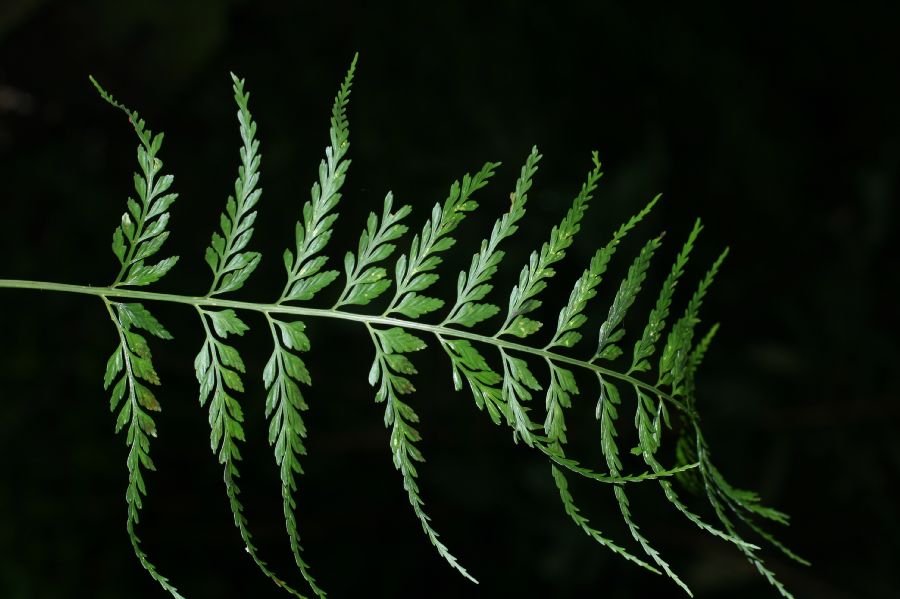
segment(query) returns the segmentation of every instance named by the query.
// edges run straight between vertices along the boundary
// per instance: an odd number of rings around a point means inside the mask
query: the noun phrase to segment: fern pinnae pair
[[[264,369],[263,378],[267,390],[266,417],[270,418],[269,443],[274,446],[276,461],[280,469],[283,510],[293,556],[298,569],[317,596],[324,597],[325,593],[318,585],[302,555],[294,495],[297,490],[296,475],[303,473],[299,458],[307,453],[303,441],[307,432],[301,413],[308,408],[300,389],[300,384],[311,385],[312,381],[304,362],[297,354],[310,350],[310,343],[305,334],[305,323],[299,320],[285,321],[266,311],[266,317],[273,340],[274,350]],[[349,127],[347,112],[357,57],[355,56],[333,104],[330,126],[330,144],[318,169],[319,179],[312,185],[310,198],[302,208],[302,220],[295,224],[295,250],[286,249],[282,257],[288,278],[276,305],[309,300],[338,277],[338,271],[322,270],[328,258],[320,254],[330,239],[337,215],[334,210],[341,198],[340,190],[350,164],[345,157],[349,149]]]
[[[114,302],[104,295],[102,300],[116,329],[118,340],[118,347],[107,362],[104,379],[104,388],[112,388],[110,410],[118,413],[115,427],[116,433],[126,428],[128,483],[126,492],[127,512],[126,529],[136,555],[143,566],[154,579],[175,598],[182,598],[179,593],[149,560],[141,547],[136,527],[140,520],[139,513],[147,492],[142,469],[153,471],[155,467],[149,453],[150,437],[156,437],[156,425],[148,412],[160,411],[161,407],[152,391],[140,381],[156,385],[161,382],[152,364],[152,356],[146,339],[135,330],[142,330],[163,339],[173,338],[142,304]],[[126,286],[146,286],[156,281],[167,273],[177,261],[177,257],[170,257],[148,266],[145,262],[160,250],[167,237],[168,209],[177,198],[175,193],[166,193],[174,180],[171,175],[160,175],[163,165],[158,156],[164,137],[162,133],[153,135],[137,112],[129,110],[104,91],[92,77],[92,82],[106,101],[126,113],[140,141],[136,154],[141,172],[134,175],[134,186],[138,200],[129,197],[127,201],[128,212],[124,213],[113,235],[112,250],[120,263],[120,269],[110,288],[115,289]]]
[[[510,293],[502,323],[490,325],[502,309],[487,299],[504,255],[503,245],[518,230],[542,155],[533,147],[522,166],[506,212],[499,217],[465,269],[458,274],[455,303],[425,294],[437,282],[444,253],[455,244],[454,234],[501,164],[491,163],[453,183],[444,202],[435,204],[405,253],[389,264],[409,228],[410,206],[395,207],[392,193],[385,194],[380,213],[370,213],[355,252],[346,252],[343,263],[343,286],[329,309],[304,306],[342,276],[340,270],[328,269],[327,253],[349,164],[349,126],[347,111],[356,63],[355,57],[332,105],[329,144],[295,230],[294,246],[282,254],[287,277],[280,297],[272,303],[237,301],[222,297],[243,287],[262,259],[250,246],[258,206],[261,154],[243,80],[232,75],[241,142],[238,175],[205,255],[213,277],[206,296],[164,294],[135,289],[155,283],[175,265],[178,257],[155,259],[168,236],[169,210],[177,196],[159,158],[163,135],[151,133],[137,113],[124,107],[92,80],[104,99],[126,113],[139,138],[135,194],[113,235],[112,250],[120,264],[119,274],[108,288],[0,279],[0,287],[49,289],[95,295],[102,300],[117,331],[118,347],[107,362],[104,384],[111,392],[110,408],[116,413],[116,431],[125,430],[128,452],[127,531],[138,559],[153,578],[174,597],[182,597],[148,559],[135,532],[146,491],[144,472],[155,469],[148,450],[157,428],[152,414],[161,408],[151,387],[160,383],[145,334],[171,340],[172,336],[139,300],[169,301],[194,306],[206,336],[194,363],[201,405],[209,408],[210,446],[220,463],[234,522],[249,554],[266,576],[295,596],[303,597],[268,568],[253,544],[238,485],[239,444],[245,440],[240,394],[245,393],[245,366],[232,340],[249,330],[238,311],[259,312],[265,319],[274,347],[262,374],[270,439],[280,475],[283,512],[292,554],[303,579],[317,596],[325,597],[305,560],[300,540],[296,496],[307,431],[302,414],[308,407],[301,388],[313,384],[302,355],[311,349],[304,318],[338,318],[363,324],[372,342],[375,355],[368,376],[377,403],[383,404],[391,454],[414,514],[439,554],[466,578],[475,581],[440,538],[426,512],[419,481],[419,417],[411,402],[416,372],[413,358],[432,336],[448,357],[455,390],[469,389],[476,404],[496,424],[509,426],[515,438],[546,456],[566,515],[593,540],[648,571],[667,574],[690,595],[690,590],[647,539],[632,515],[626,484],[657,480],[668,502],[703,531],[732,543],[785,598],[791,596],[758,555],[759,547],[743,539],[736,526],[740,522],[798,563],[806,563],[756,523],[757,517],[786,525],[786,515],[761,505],[757,494],[732,487],[713,464],[696,412],[695,375],[719,325],[694,342],[701,304],[728,251],[715,261],[666,335],[676,291],[702,227],[697,220],[676,258],[630,356],[623,350],[630,310],[646,281],[651,262],[662,245],[662,234],[644,243],[617,289],[589,359],[569,355],[583,338],[588,306],[626,235],[642,222],[658,201],[658,196],[616,230],[608,243],[597,251],[575,283],[544,346],[532,341],[541,328],[542,294],[578,232],[602,174],[597,155],[569,210],[539,250],[531,253]],[[586,370],[597,380],[597,431],[607,472],[586,467],[567,455],[566,413],[580,393],[575,370]],[[641,558],[591,525],[571,493],[567,472],[610,485],[628,531],[647,558]],[[630,452],[644,461],[647,472],[627,475],[618,441],[628,388],[633,392],[636,445]],[[722,529],[709,525],[677,495],[672,476],[689,490],[705,495]],[[678,428],[675,467],[664,467],[660,453],[667,428]],[[532,418],[538,392],[543,394],[544,422]],[[384,300],[384,309],[371,313],[370,303]],[[435,325],[422,319],[443,310]]]
[[[223,477],[233,518],[247,552],[265,575],[297,597],[303,597],[279,578],[258,555],[239,496],[237,463],[241,458],[238,442],[244,442],[243,415],[239,400],[231,394],[245,392],[241,375],[245,373],[245,366],[237,350],[225,342],[230,335],[242,336],[249,328],[232,309],[210,310],[197,305],[197,309],[205,334],[205,341],[194,362],[198,382],[201,407],[209,402],[210,443],[224,469]],[[206,298],[240,290],[258,265],[262,256],[257,252],[245,251],[252,237],[257,213],[254,209],[263,193],[258,186],[261,158],[256,132],[257,127],[249,111],[249,94],[244,91],[245,81],[232,74],[234,98],[238,106],[237,114],[242,145],[240,152],[241,161],[234,187],[234,195],[227,197],[225,212],[220,215],[220,232],[214,232],[204,257],[214,276]]]

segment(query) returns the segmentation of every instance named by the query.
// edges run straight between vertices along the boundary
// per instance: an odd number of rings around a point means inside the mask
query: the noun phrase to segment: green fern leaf
[[[496,335],[512,334],[518,337],[525,337],[537,331],[541,324],[523,316],[541,306],[541,301],[535,298],[547,286],[546,279],[551,278],[556,273],[550,266],[563,258],[567,249],[580,229],[580,223],[599,180],[602,176],[601,165],[595,152],[593,156],[594,167],[562,222],[551,230],[550,240],[542,245],[540,252],[532,252],[528,264],[521,271],[518,283],[511,292],[506,320]]]
[[[688,305],[683,316],[673,325],[660,358],[658,384],[671,386],[673,396],[683,395],[684,391],[681,385],[684,379],[689,362],[689,357],[691,352],[694,328],[699,321],[699,310],[706,293],[728,253],[727,247],[712,265],[699,285]]]
[[[393,201],[392,193],[388,192],[385,198],[382,215],[380,219],[373,213],[369,215],[366,228],[361,234],[357,255],[349,252],[345,255],[344,265],[347,282],[334,308],[349,305],[367,305],[386,291],[391,283],[385,268],[374,265],[391,256],[396,248],[393,242],[403,236],[408,227],[400,222],[411,212],[410,206],[404,206],[392,213]]]
[[[613,360],[622,354],[622,350],[616,343],[624,337],[625,331],[620,327],[628,310],[633,303],[646,277],[646,273],[655,252],[661,245],[661,236],[647,241],[638,256],[629,268],[627,275],[620,286],[615,296],[606,321],[600,327],[597,349],[593,359]]]
[[[440,309],[444,304],[443,300],[417,294],[437,282],[438,275],[431,273],[442,261],[437,254],[450,248],[456,240],[448,235],[455,229],[467,213],[477,208],[477,203],[470,198],[474,192],[484,187],[492,176],[499,163],[489,163],[473,176],[467,174],[463,177],[462,184],[456,181],[452,184],[449,194],[443,206],[435,203],[430,216],[421,233],[414,238],[410,252],[399,259],[396,266],[396,294],[384,314],[400,314],[414,319],[424,314]]]
[[[616,438],[615,421],[618,416],[618,406],[622,403],[617,386],[599,376],[601,387],[601,392],[598,410],[600,414],[602,447],[611,475],[618,475],[622,468]],[[651,560],[658,566],[688,594],[692,595],[688,587],[671,569],[669,565],[643,535],[640,531],[631,514],[630,503],[623,487],[615,486],[614,493],[621,513],[631,534]]]
[[[494,288],[489,282],[499,267],[505,253],[498,249],[501,242],[515,233],[518,229],[517,223],[525,214],[525,204],[540,157],[537,147],[533,147],[531,152],[523,166],[514,191],[510,196],[511,203],[509,211],[495,222],[489,239],[483,240],[479,251],[473,257],[469,270],[460,272],[457,284],[457,300],[442,324],[470,327],[490,317],[499,312],[499,307],[489,303],[478,303]]]
[[[262,572],[276,584],[297,597],[303,597],[282,581],[259,556],[248,527],[237,481],[240,475],[237,465],[241,458],[238,442],[245,441],[243,411],[237,398],[231,393],[243,393],[245,389],[241,376],[245,371],[245,365],[237,349],[224,342],[229,335],[242,336],[249,328],[232,309],[210,310],[196,306],[206,335],[204,343],[195,360],[196,377],[200,385],[200,406],[209,402],[210,444],[224,470],[223,477],[233,519],[247,552]],[[225,211],[220,217],[221,234],[214,233],[204,258],[214,274],[207,298],[240,289],[259,264],[261,256],[258,252],[245,251],[253,235],[256,214],[255,208],[263,192],[258,186],[261,159],[256,133],[257,127],[249,110],[249,93],[244,90],[245,81],[231,73],[241,139],[240,164],[234,186],[234,195],[227,198]]]
[[[304,204],[302,212],[302,222],[298,221],[295,228],[296,251],[285,250],[284,263],[288,273],[287,282],[278,303],[294,300],[309,300],[338,276],[336,271],[321,271],[328,258],[320,254],[331,238],[333,225],[338,216],[334,211],[342,196],[340,190],[345,180],[351,161],[344,159],[349,149],[349,126],[347,111],[358,56],[354,56],[348,71],[333,104],[330,131],[330,144],[325,151],[325,159],[320,163],[318,171],[319,178],[311,187],[311,199]]]
[[[267,311],[265,315],[273,341],[274,350],[263,372],[263,382],[267,390],[266,417],[270,419],[269,442],[273,447],[280,472],[282,503],[286,527],[294,560],[304,579],[318,597],[327,596],[313,576],[302,554],[295,495],[297,490],[296,475],[304,473],[299,458],[307,453],[303,441],[308,433],[301,414],[309,408],[298,385],[311,385],[312,381],[304,361],[296,353],[309,351],[310,343],[305,334],[305,322],[298,320],[284,322]],[[333,104],[330,122],[330,142],[318,170],[319,178],[311,187],[311,198],[303,205],[302,218],[295,226],[295,253],[285,249],[283,257],[287,275],[285,287],[276,305],[311,299],[338,277],[338,271],[322,270],[328,258],[321,254],[329,241],[337,214],[333,212],[341,198],[340,190],[351,162],[345,158],[349,148],[349,126],[347,111],[357,60],[355,55]],[[386,214],[390,212],[389,197],[385,207]]]
[[[173,338],[142,304],[113,302],[106,296],[101,296],[117,332],[119,342],[117,350],[109,360],[104,378],[104,386],[107,390],[120,373],[120,380],[114,385],[110,402],[110,411],[119,410],[115,426],[116,433],[126,428],[126,442],[130,449],[126,462],[129,473],[126,500],[128,507],[126,527],[134,552],[151,577],[175,598],[182,597],[175,587],[152,564],[141,547],[136,527],[147,491],[142,470],[156,470],[149,453],[150,437],[157,437],[156,425],[147,411],[160,411],[161,407],[152,391],[138,379],[157,385],[161,383],[153,367],[151,354],[145,338],[133,332],[133,328],[143,329],[163,339]],[[163,163],[157,156],[163,142],[163,133],[153,135],[138,114],[119,103],[91,77],[91,81],[104,100],[126,113],[140,140],[137,153],[141,174],[135,174],[135,187],[141,204],[130,198],[126,202],[130,211],[123,214],[120,226],[114,231],[112,249],[120,263],[120,270],[111,288],[148,285],[165,275],[177,261],[177,257],[167,258],[151,266],[145,266],[143,261],[158,252],[168,235],[165,228],[169,218],[167,211],[178,195],[165,193],[174,181],[171,175],[159,176]]]
[[[677,281],[682,276],[690,254],[702,228],[699,218],[695,223],[694,227],[677,258],[668,277],[664,282],[655,306],[651,312],[649,319],[641,339],[635,344],[632,363],[628,373],[650,370],[650,365],[647,360],[654,352],[656,343],[660,336],[665,325]]]
[[[237,301],[222,296],[243,288],[263,257],[250,247],[262,192],[259,186],[261,157],[244,81],[232,75],[241,143],[238,176],[203,257],[213,273],[207,295],[159,293],[145,289],[175,266],[178,257],[158,257],[169,235],[170,209],[177,196],[159,157],[164,135],[152,133],[137,113],[124,107],[91,79],[104,99],[126,113],[139,139],[133,197],[127,198],[110,246],[120,268],[112,284],[102,287],[0,279],[1,288],[41,289],[93,295],[101,299],[116,330],[118,345],[106,362],[103,380],[118,431],[125,431],[128,448],[127,533],[140,563],[174,598],[182,596],[146,557],[135,529],[147,490],[145,472],[155,469],[149,451],[161,405],[155,394],[161,379],[152,361],[151,338],[173,338],[145,305],[154,300],[193,307],[200,319],[205,338],[194,363],[201,405],[209,410],[210,446],[222,466],[226,492],[234,522],[248,553],[265,575],[290,593],[302,597],[269,569],[254,547],[238,489],[240,445],[246,439],[241,402],[246,367],[236,343],[249,329],[243,311],[264,316],[274,349],[262,372],[269,437],[280,476],[283,514],[294,560],[304,580],[318,597],[325,597],[305,560],[300,540],[296,497],[307,428],[301,414],[309,408],[301,387],[314,384],[304,355],[312,350],[305,323],[311,318],[341,320],[365,326],[375,350],[368,376],[377,403],[383,404],[391,454],[413,512],[437,553],[466,578],[475,580],[445,545],[427,514],[420,484],[421,436],[413,402],[417,373],[413,358],[433,336],[449,359],[454,389],[469,390],[477,407],[548,461],[566,515],[594,541],[649,572],[664,573],[690,595],[690,591],[648,539],[633,516],[627,485],[657,481],[667,502],[700,530],[733,544],[782,597],[792,596],[760,557],[760,547],[742,538],[745,527],[797,563],[808,564],[758,523],[763,520],[787,525],[787,515],[764,504],[756,493],[733,486],[714,464],[700,424],[696,390],[697,371],[719,326],[714,326],[695,344],[700,306],[728,251],[716,260],[666,333],[679,285],[702,227],[697,221],[671,267],[638,339],[626,340],[626,318],[646,280],[662,235],[646,241],[618,286],[605,320],[595,330],[598,346],[587,360],[574,354],[589,319],[587,308],[625,236],[646,218],[659,196],[618,228],[577,279],[544,346],[533,340],[546,323],[542,294],[579,231],[601,175],[598,156],[567,213],[538,251],[532,252],[511,291],[503,323],[489,335],[472,330],[501,311],[489,297],[504,254],[500,246],[518,230],[541,156],[533,147],[521,169],[508,206],[456,280],[456,300],[449,306],[430,291],[439,279],[445,253],[456,244],[455,233],[462,220],[478,207],[473,195],[486,187],[500,165],[494,162],[452,184],[445,202],[435,204],[407,251],[391,262],[408,228],[409,205],[394,209],[392,193],[386,194],[380,214],[370,213],[355,251],[344,254],[344,286],[329,309],[307,306],[340,276],[326,255],[350,163],[348,105],[356,64],[355,56],[332,105],[328,146],[294,232],[294,245],[282,255],[287,275],[283,291],[275,302]],[[596,411],[605,472],[596,470],[568,455],[566,413],[589,389],[579,389],[579,371],[592,374],[600,393]],[[577,506],[567,478],[571,474],[612,487],[622,519],[645,558],[596,529]],[[644,461],[644,472],[628,472],[629,453],[619,450],[620,415],[633,399],[637,444],[630,452]],[[678,497],[674,480],[706,499],[719,524],[712,526]],[[679,429],[673,467],[660,457],[673,428]],[[617,366],[626,343],[633,344],[629,366]],[[395,292],[380,310],[370,306],[393,286]],[[444,310],[433,325],[419,319]],[[651,361],[663,336],[667,337],[655,365]]]
[[[369,376],[370,385],[377,386],[376,401],[385,405],[384,425],[391,428],[390,443],[394,466],[401,474],[408,499],[424,531],[441,556],[464,576],[472,581],[477,582],[448,550],[430,523],[430,518],[424,511],[424,504],[417,481],[418,472],[414,462],[424,462],[424,457],[415,444],[422,438],[414,426],[419,420],[418,416],[410,405],[399,398],[416,390],[411,381],[403,375],[414,375],[416,371],[412,364],[403,354],[425,349],[425,342],[400,328],[394,328],[383,330],[367,325],[376,351],[376,355]]]

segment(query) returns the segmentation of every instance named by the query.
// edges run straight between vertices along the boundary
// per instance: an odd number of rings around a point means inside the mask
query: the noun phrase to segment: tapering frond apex
[[[129,108],[115,99],[92,75],[89,75],[89,80],[98,92],[102,99],[114,107],[119,109],[125,113],[128,117],[129,121],[134,128],[143,145],[148,149],[153,148],[153,154],[157,151],[163,140],[162,132],[154,137],[151,131],[146,128],[145,122],[140,116],[138,112]]]

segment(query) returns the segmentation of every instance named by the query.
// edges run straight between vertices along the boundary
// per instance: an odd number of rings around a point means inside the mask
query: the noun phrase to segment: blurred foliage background
[[[167,136],[162,156],[178,190],[169,248],[183,259],[158,289],[201,294],[210,280],[202,255],[236,174],[238,139],[228,71],[246,76],[262,141],[264,194],[254,244],[264,252],[263,265],[239,297],[266,300],[281,290],[281,259],[325,146],[329,105],[354,51],[362,54],[350,111],[352,164],[331,255],[338,261],[389,188],[421,218],[455,178],[491,159],[505,162],[443,272],[456,273],[504,208],[520,165],[534,143],[545,153],[525,223],[510,249],[497,289],[510,289],[521,264],[563,214],[598,149],[607,171],[583,231],[547,298],[544,318],[552,322],[580,268],[618,224],[660,190],[666,198],[621,253],[593,308],[598,323],[640,239],[664,228],[667,244],[650,277],[658,284],[696,216],[708,224],[689,272],[696,279],[724,244],[733,252],[704,307],[706,322],[724,323],[699,380],[704,423],[721,469],[737,484],[760,490],[766,501],[794,516],[780,537],[815,565],[801,569],[769,550],[769,562],[799,598],[896,598],[900,550],[898,405],[897,210],[900,127],[896,33],[898,4],[860,2],[833,12],[819,4],[781,3],[774,7],[681,3],[663,8],[612,2],[375,3],[358,1],[327,4],[197,0],[174,2],[4,0],[0,5],[0,277],[106,284],[116,270],[108,242],[131,188],[136,140],[123,117],[100,101],[86,79],[90,72]],[[311,323],[309,449],[300,501],[305,548],[318,580],[336,597],[676,597],[677,587],[611,556],[569,523],[558,502],[546,463],[476,411],[469,396],[452,393],[448,366],[437,352],[420,356],[415,405],[423,420],[422,488],[437,530],[482,585],[472,587],[436,556],[409,510],[366,375],[371,354],[363,331],[340,323]],[[103,364],[116,341],[98,302],[83,297],[6,291],[0,293],[0,597],[162,597],[132,555],[124,530],[125,450],[101,387]],[[194,314],[178,306],[155,309],[177,341],[155,346],[163,407],[141,531],[149,555],[188,597],[283,597],[254,569],[232,524],[190,365],[202,339]],[[633,490],[635,516],[648,536],[704,599],[776,596],[732,548],[698,533],[649,484]],[[273,457],[266,443],[262,383],[252,385],[270,351],[262,323],[250,318],[253,329],[239,345],[249,366],[243,497],[260,552],[279,572],[292,572]],[[597,526],[624,542],[629,541],[610,490],[577,483],[578,500]],[[590,381],[571,417],[576,453],[601,464]],[[647,292],[627,329],[636,335],[655,293]]]

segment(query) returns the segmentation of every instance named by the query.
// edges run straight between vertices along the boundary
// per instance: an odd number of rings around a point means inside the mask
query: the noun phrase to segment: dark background
[[[118,268],[108,246],[131,186],[136,141],[123,116],[102,103],[86,80],[90,72],[167,136],[161,155],[178,191],[168,249],[183,259],[156,290],[202,294],[210,280],[202,256],[236,172],[238,139],[228,71],[246,76],[262,144],[264,192],[254,245],[265,253],[262,267],[237,298],[273,300],[283,285],[280,260],[326,145],[329,104],[355,50],[361,55],[350,111],[353,161],[330,254],[336,265],[388,188],[420,220],[453,179],[491,159],[505,162],[493,185],[479,194],[483,209],[459,229],[460,247],[446,262],[447,290],[506,203],[520,164],[534,143],[545,153],[524,223],[499,276],[496,300],[502,304],[519,268],[564,213],[598,149],[607,170],[580,237],[547,294],[543,318],[552,323],[573,279],[619,223],[661,190],[666,199],[621,251],[591,310],[597,326],[632,255],[647,236],[664,229],[670,234],[649,279],[656,288],[696,216],[707,223],[678,302],[725,244],[733,252],[704,306],[705,324],[724,323],[698,382],[703,420],[719,466],[736,484],[760,490],[766,502],[793,514],[793,525],[777,534],[814,565],[800,568],[767,549],[767,561],[799,598],[883,598],[900,596],[898,389],[896,206],[900,158],[896,5],[859,3],[840,10],[781,2],[774,8],[679,4],[658,10],[608,2],[447,4],[343,2],[317,8],[274,2],[149,2],[2,0],[0,18],[0,277],[106,285]],[[568,521],[557,500],[545,459],[512,443],[507,429],[493,426],[466,395],[451,392],[448,366],[437,351],[418,356],[416,407],[423,420],[421,487],[437,531],[481,583],[474,587],[445,565],[422,535],[390,459],[381,411],[365,381],[371,354],[364,331],[341,323],[311,322],[309,450],[299,500],[306,554],[320,582],[335,597],[681,597],[672,583],[637,569],[592,543]],[[0,597],[163,597],[133,556],[124,531],[125,447],[101,387],[102,369],[116,339],[98,301],[81,296],[2,290],[0,296]],[[190,365],[201,341],[195,315],[181,306],[153,308],[177,339],[154,345],[163,407],[140,532],[151,558],[188,597],[284,597],[254,569],[232,524]],[[776,597],[734,549],[695,530],[649,484],[632,490],[635,516],[643,531],[702,598]],[[262,556],[299,586],[283,530],[277,473],[266,438],[260,372],[270,349],[261,320],[248,315],[252,330],[239,345],[248,364],[242,498]],[[632,548],[610,490],[573,481],[573,489],[595,525]],[[599,435],[592,417],[595,389],[583,380],[584,395],[572,412],[573,452],[599,467]],[[625,325],[638,335],[654,293],[647,290]],[[621,418],[623,450],[631,445],[628,404]]]

